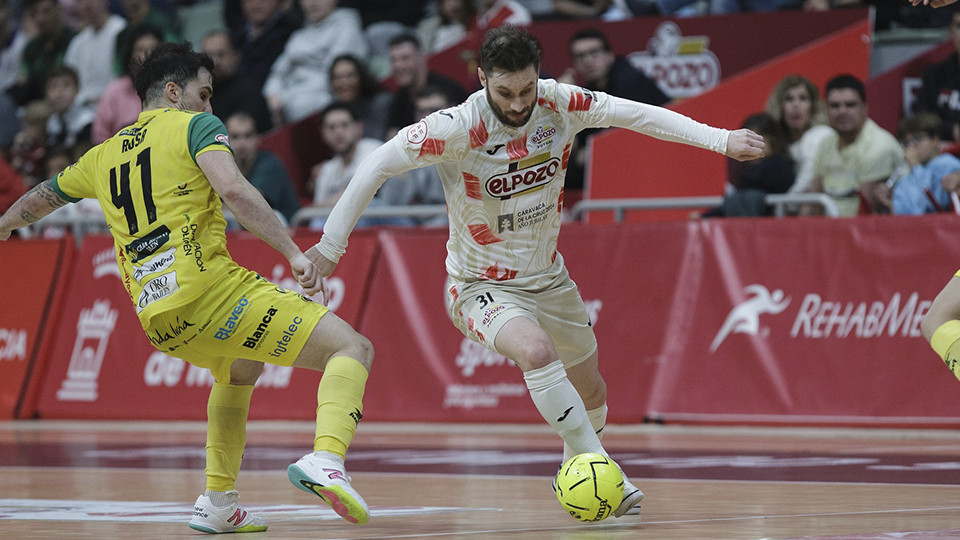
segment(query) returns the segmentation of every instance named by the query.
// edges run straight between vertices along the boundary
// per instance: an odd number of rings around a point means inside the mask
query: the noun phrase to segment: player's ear
[[[164,94],[166,98],[170,101],[174,103],[178,102],[181,96],[181,88],[175,83],[169,80],[164,87]]]
[[[485,74],[482,69],[482,68],[478,66],[477,69],[478,77],[481,84],[483,88],[486,88],[486,79]]]

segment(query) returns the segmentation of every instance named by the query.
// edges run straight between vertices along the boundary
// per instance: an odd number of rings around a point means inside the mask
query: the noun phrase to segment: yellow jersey
[[[225,225],[220,199],[196,162],[196,156],[208,151],[231,151],[224,124],[213,115],[167,108],[143,111],[134,123],[89,151],[53,179],[53,187],[64,200],[76,202],[84,198],[98,198],[113,237],[122,280],[142,323],[147,324],[153,315],[186,305],[204,294],[205,285],[236,267],[226,248]]]

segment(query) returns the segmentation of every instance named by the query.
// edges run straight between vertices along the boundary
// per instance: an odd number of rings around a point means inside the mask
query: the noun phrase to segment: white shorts
[[[536,322],[550,337],[565,368],[570,368],[586,360],[597,350],[597,343],[587,311],[577,289],[562,261],[560,254],[548,273],[534,276],[504,281],[484,281],[462,282],[448,277],[446,291],[447,304],[451,318],[462,333],[472,340],[499,354],[495,344],[497,334],[506,322],[517,316],[524,316]]]

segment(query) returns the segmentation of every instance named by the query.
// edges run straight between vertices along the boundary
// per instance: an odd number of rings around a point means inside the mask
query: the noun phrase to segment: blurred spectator
[[[2,47],[0,51],[0,92],[4,92],[16,83],[18,73],[22,59],[22,55],[28,41],[26,33],[14,23],[8,0],[0,0],[0,43]]]
[[[112,81],[107,87],[97,107],[91,135],[91,143],[98,144],[116,134],[119,130],[136,121],[142,109],[142,105],[132,81],[133,74],[144,58],[163,41],[163,31],[158,27],[145,22],[131,28],[129,48],[124,53],[124,72],[122,76]]]
[[[960,8],[951,6],[952,13],[949,27],[949,35],[956,49],[946,60],[929,65],[925,70],[922,80],[922,84],[916,95],[916,99],[913,106],[914,112],[928,111],[936,114],[942,119],[940,138],[945,141],[960,142]]]
[[[810,189],[813,178],[813,168],[814,158],[821,143],[833,130],[825,124],[825,115],[818,88],[812,81],[801,75],[788,75],[780,80],[768,96],[765,111],[778,122],[785,132],[789,141],[789,153],[795,165],[796,178],[788,192],[793,193],[803,193]]]
[[[554,10],[560,15],[569,18],[600,18],[613,4],[613,0],[553,0]]]
[[[47,122],[52,113],[50,104],[43,100],[36,100],[27,105],[24,109],[22,124],[20,131],[15,135],[11,151],[11,164],[22,177],[27,187],[31,188],[42,180],[44,155],[46,150],[46,128]]]
[[[12,145],[16,135],[21,129],[21,125],[16,104],[13,100],[7,93],[0,91],[0,116],[3,120],[0,124],[0,156],[8,157],[8,152]]]
[[[446,204],[443,185],[435,164],[427,167],[416,168],[388,180],[378,191],[376,196],[388,205],[413,205],[418,204],[429,205]],[[442,90],[428,85],[418,92],[414,99],[416,119],[420,120],[437,111],[448,108],[454,105]],[[427,225],[442,225],[447,223],[447,216],[444,212],[442,216],[430,217],[418,217],[410,220],[410,224]]]
[[[390,44],[391,75],[398,88],[394,94],[390,109],[387,134],[389,138],[401,128],[414,123],[415,119],[413,97],[419,90],[428,85],[437,87],[446,92],[452,102],[459,103],[466,99],[467,94],[459,84],[445,76],[433,72],[428,69],[427,60],[416,37],[411,34],[403,34],[393,39]]]
[[[279,211],[289,223],[294,213],[299,209],[299,201],[291,181],[283,164],[278,157],[266,150],[260,149],[259,144],[260,140],[254,119],[250,114],[242,111],[236,111],[225,122],[231,147],[240,170],[253,186],[258,189],[273,209]]]
[[[588,89],[602,91],[615,96],[655,105],[663,105],[671,99],[658,87],[657,83],[632,66],[625,58],[615,55],[607,38],[603,33],[595,29],[585,29],[577,32],[570,40],[568,47],[573,66],[557,80],[573,85],[578,82]],[[565,183],[565,188],[578,190],[584,188],[587,140],[600,131],[599,129],[587,129],[578,133],[573,146]]]
[[[903,151],[895,137],[880,127],[868,117],[865,88],[862,82],[852,75],[839,75],[828,82],[826,87],[827,121],[835,132],[825,137],[817,152],[814,163],[814,179],[811,191],[826,193],[836,202],[841,216],[853,216],[859,213],[884,213],[890,210],[890,190],[886,182],[903,158]],[[803,213],[811,213],[811,209],[807,206]]]
[[[363,137],[363,126],[358,112],[351,106],[334,101],[321,112],[321,137],[323,142],[330,150],[333,157],[315,167],[315,179],[313,183],[314,205],[322,207],[332,207],[339,199],[348,184],[360,162],[383,143],[379,140]]]
[[[944,189],[944,184],[960,181],[960,159],[951,154],[940,152],[940,132],[942,122],[938,116],[929,112],[923,112],[903,118],[898,126],[898,136],[904,148],[904,158],[909,169],[906,175],[896,180],[893,186],[892,209],[893,214],[921,214],[937,212],[952,209],[950,194]]]
[[[390,93],[386,91],[367,69],[364,63],[355,56],[349,54],[336,57],[330,67],[330,83],[334,100],[349,104],[359,111],[364,125],[364,136],[375,139],[384,140],[386,136],[386,124],[392,97]]]
[[[180,42],[180,34],[178,21],[164,12],[154,7],[149,0],[120,0],[128,27],[122,30],[117,36],[116,46],[114,58],[114,72],[119,74],[124,72],[122,55],[131,41],[131,28],[142,23],[148,23],[160,28],[164,34],[164,42]]]
[[[80,102],[77,98],[79,90],[79,78],[74,70],[66,66],[56,66],[48,72],[45,100],[51,105],[51,114],[47,122],[47,147],[61,145],[72,147],[80,143],[89,142],[96,111],[90,104]]]
[[[213,113],[224,122],[237,111],[245,111],[254,118],[258,133],[264,133],[273,126],[267,106],[261,92],[261,88],[251,76],[238,72],[240,56],[230,41],[228,34],[222,30],[212,30],[202,39],[201,50],[213,59],[214,63],[213,77],[215,90],[210,100]]]
[[[21,176],[11,165],[7,160],[0,156],[0,214],[5,213],[15,201],[28,190]]]
[[[409,29],[415,28],[425,15],[425,9],[427,2],[420,0],[355,0],[344,6],[357,9],[362,19],[363,28],[368,28],[378,23],[397,23]]]
[[[635,15],[660,15],[669,16],[714,15],[747,12],[765,12],[786,9],[798,9],[804,6],[804,0],[624,0],[627,11]],[[838,0],[838,2],[845,2],[850,0]]]
[[[108,0],[78,0],[78,8],[87,24],[71,41],[65,53],[63,62],[77,73],[80,83],[77,98],[78,102],[95,106],[110,82],[116,78],[111,60],[116,56],[117,35],[126,27],[127,23],[121,16],[109,14],[108,8]]]
[[[424,51],[430,54],[443,50],[464,40],[468,31],[475,26],[477,12],[474,0],[436,0],[437,13],[421,20],[416,29],[418,37]]]
[[[532,16],[530,10],[525,7],[522,3],[515,0],[478,0],[480,4],[479,14],[477,20],[477,28],[483,30],[492,28],[506,24],[517,26],[524,26],[529,25],[532,21]]]
[[[353,9],[337,8],[337,0],[300,0],[306,25],[292,34],[280,56],[276,60],[263,87],[263,92],[274,124],[298,121],[321,109],[331,101],[329,70],[333,59],[340,54],[352,53],[364,58],[368,51],[358,15]]]
[[[803,0],[802,9],[808,11],[825,11],[836,8],[853,7],[863,4],[860,0]]]
[[[47,71],[52,67],[62,64],[64,55],[75,32],[63,23],[59,6],[56,0],[26,0],[24,4],[25,15],[36,30],[37,35],[29,41],[24,49],[17,82],[9,91],[18,105],[23,106],[34,101],[43,99]]]
[[[241,0],[241,10],[246,23],[231,30],[231,40],[235,48],[240,54],[238,72],[251,78],[256,84],[261,89],[270,72],[272,64],[282,52],[290,36],[299,27],[296,18],[285,9],[280,0]]]

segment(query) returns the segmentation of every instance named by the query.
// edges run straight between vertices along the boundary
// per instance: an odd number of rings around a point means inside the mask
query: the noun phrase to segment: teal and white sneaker
[[[194,505],[193,516],[188,526],[195,530],[208,533],[235,533],[258,532],[266,531],[268,527],[265,520],[243,509],[237,502],[238,491],[231,491],[226,493],[232,502],[226,506],[222,507],[215,506],[207,495],[200,495]]]
[[[333,508],[335,512],[349,522],[360,525],[367,524],[369,517],[369,508],[361,496],[350,484],[351,479],[346,474],[344,464],[326,457],[321,457],[313,452],[302,457],[295,463],[290,465],[287,470],[289,480],[299,489],[318,496]]]

